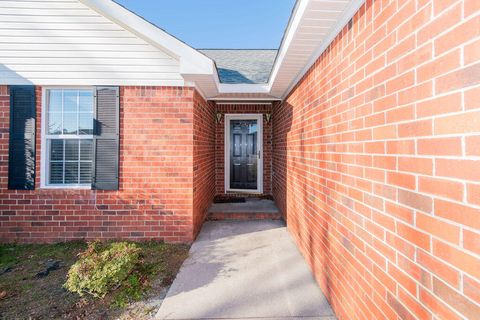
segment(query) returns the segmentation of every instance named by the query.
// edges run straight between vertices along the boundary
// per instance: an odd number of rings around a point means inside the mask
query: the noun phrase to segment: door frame
[[[264,160],[263,145],[263,113],[258,113],[256,114],[225,114],[224,117],[224,155],[225,163],[224,161],[225,193],[229,192],[248,193],[260,194],[263,193],[263,164]],[[260,159],[257,159],[257,189],[234,189],[230,188],[230,120],[257,120],[257,147],[260,154]]]

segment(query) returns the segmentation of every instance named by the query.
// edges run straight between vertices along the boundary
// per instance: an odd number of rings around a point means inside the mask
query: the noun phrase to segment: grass
[[[76,261],[77,255],[88,246],[85,242],[78,241],[65,243],[38,245],[0,245],[0,297],[3,290],[7,295],[0,300],[0,318],[13,319],[67,319],[71,318],[86,319],[114,319],[118,318],[139,319],[148,319],[148,312],[153,310],[143,310],[142,305],[151,309],[151,305],[141,303],[158,294],[161,290],[171,284],[179,268],[188,255],[188,247],[184,245],[172,245],[159,242],[151,242],[137,243],[141,250],[141,262],[134,273],[130,275],[125,284],[101,300],[90,297],[80,297],[76,294],[69,292],[63,288],[69,267]],[[46,262],[51,259],[61,261],[59,269],[50,272],[48,276],[42,278],[36,277],[37,273],[45,268]],[[129,307],[129,317],[123,317],[121,311]],[[134,310],[138,304],[140,310]]]

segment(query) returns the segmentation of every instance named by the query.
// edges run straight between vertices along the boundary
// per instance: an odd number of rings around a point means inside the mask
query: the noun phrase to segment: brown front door
[[[258,148],[258,127],[257,120],[230,120],[230,189],[257,189],[258,159],[260,155]]]

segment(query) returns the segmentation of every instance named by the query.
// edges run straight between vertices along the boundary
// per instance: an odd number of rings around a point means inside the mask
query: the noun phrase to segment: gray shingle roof
[[[221,83],[236,84],[256,84],[267,83],[274,63],[277,52],[277,50],[271,49],[264,50],[236,49],[202,49],[201,52],[216,62],[217,67],[220,80]]]

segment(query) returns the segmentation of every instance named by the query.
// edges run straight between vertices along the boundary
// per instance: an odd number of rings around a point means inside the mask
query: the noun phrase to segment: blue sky
[[[195,48],[208,48],[265,49],[278,48],[296,0],[140,0],[115,0],[119,3],[183,41]]]

